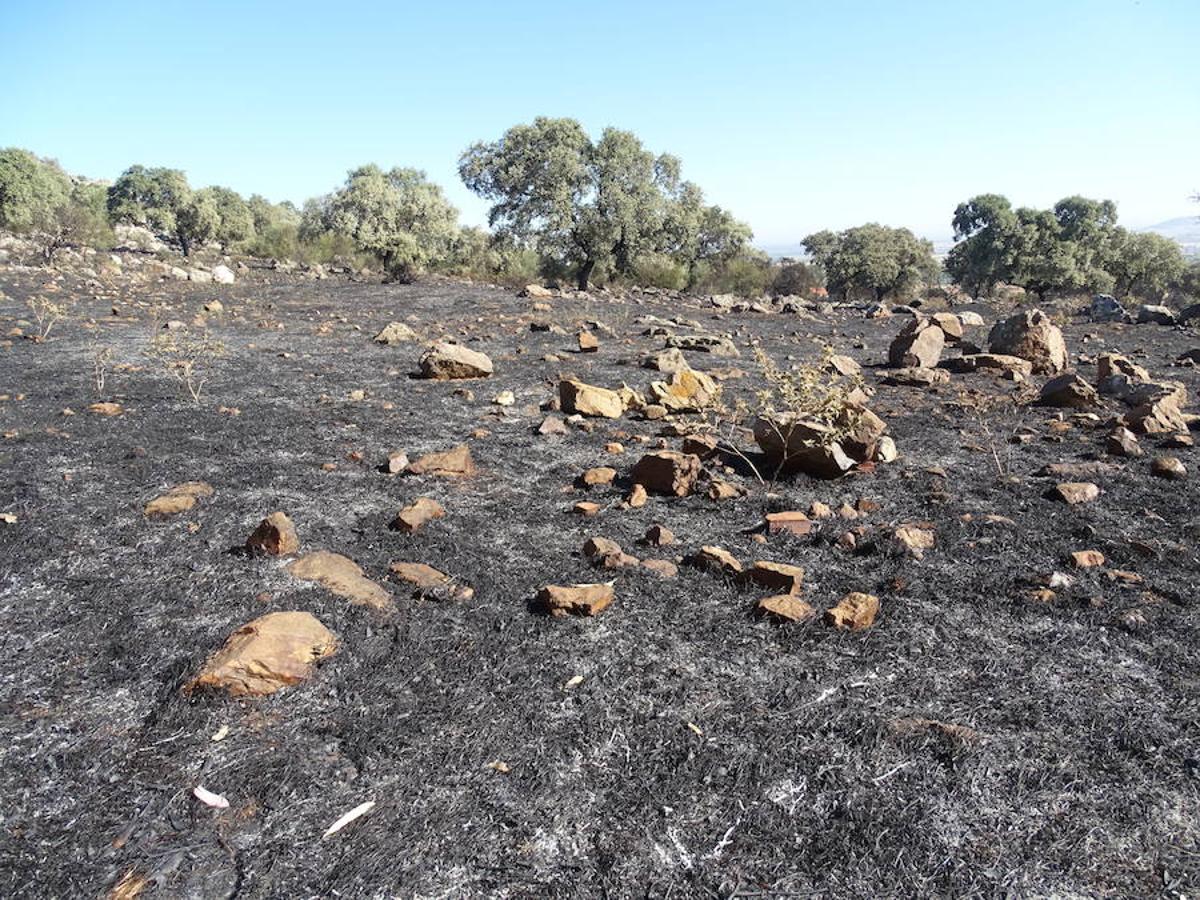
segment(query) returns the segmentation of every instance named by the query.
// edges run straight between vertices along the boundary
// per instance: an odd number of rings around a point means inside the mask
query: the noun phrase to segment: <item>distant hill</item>
[[[1194,253],[1200,251],[1200,216],[1188,216],[1168,220],[1139,230],[1158,234],[1176,241],[1187,251]]]

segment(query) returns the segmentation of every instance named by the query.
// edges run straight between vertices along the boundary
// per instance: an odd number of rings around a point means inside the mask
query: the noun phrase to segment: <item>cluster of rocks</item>
[[[203,688],[221,689],[234,696],[264,696],[309,678],[316,663],[338,652],[338,639],[312,613],[294,609],[267,613],[235,630],[186,686],[188,692]],[[276,511],[264,518],[243,543],[247,555],[291,558],[284,570],[297,581],[314,583],[348,602],[385,613],[395,610],[395,598],[387,588],[370,578],[358,564],[344,555],[319,549],[300,555],[301,543],[295,524],[284,512]],[[408,588],[414,600],[465,600],[475,595],[471,587],[423,562],[395,561],[388,566],[391,577]],[[214,494],[213,488],[202,481],[176,485],[144,506],[146,518],[164,520],[188,511]],[[465,445],[443,452],[428,454],[397,470],[405,473],[459,478],[474,472],[469,450]],[[400,510],[390,527],[408,535],[447,514],[439,502],[423,496]]]

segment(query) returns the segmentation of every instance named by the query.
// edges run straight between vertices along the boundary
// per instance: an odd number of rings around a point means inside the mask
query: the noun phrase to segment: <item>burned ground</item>
[[[1172,449],[1191,470],[1183,482],[1150,477],[1150,459],[1106,459],[1103,426],[1051,432],[1052,411],[1023,404],[1032,391],[985,375],[960,375],[932,390],[879,386],[871,407],[887,420],[901,459],[837,481],[786,479],[770,495],[742,470],[745,498],[653,497],[643,509],[618,509],[624,486],[572,489],[584,468],[612,464],[624,477],[664,424],[628,417],[556,437],[533,434],[560,376],[643,389],[651,376],[636,361],[662,345],[634,317],[682,315],[736,339],[740,360],[688,356],[698,368],[740,367],[747,377],[724,380],[725,399],[753,398],[755,343],[779,362],[816,357],[814,336],[874,367],[905,319],[871,320],[851,308],[824,317],[729,312],[657,297],[554,299],[546,312],[500,288],[243,279],[233,286],[81,282],[67,275],[53,282],[74,312],[43,344],[17,339],[0,352],[0,510],[17,518],[0,529],[3,832],[0,837],[0,889],[7,896],[91,896],[147,878],[146,896],[1037,895],[1082,896],[1184,895],[1200,881],[1200,635],[1195,598],[1200,528],[1200,455]],[[751,615],[758,593],[684,566],[673,580],[640,568],[599,575],[579,553],[590,535],[608,536],[638,556],[679,556],[705,545],[806,567],[805,598],[821,609],[853,589],[879,595],[883,611],[872,629],[848,635],[818,623],[776,626]],[[309,610],[339,637],[340,649],[309,681],[257,701],[182,690],[233,629],[267,610]],[[396,595],[396,612],[380,614],[288,577],[282,561],[230,553],[274,509],[295,520],[304,547],[345,553]],[[191,318],[215,298],[227,308],[208,322],[227,350],[197,405],[143,355],[158,321]],[[1064,328],[1073,355],[1115,349],[1198,393],[1195,371],[1168,367],[1200,338],[1182,329],[1073,321]],[[411,378],[422,344],[374,345],[370,336],[394,319],[429,339],[446,334],[492,355],[497,373],[487,380],[442,383]],[[540,585],[616,579],[616,602],[595,618],[548,619],[529,608]],[[824,521],[814,536],[753,538],[764,511],[866,500],[880,505],[857,522]],[[466,480],[388,476],[377,469],[393,449],[413,455],[469,441],[480,472]],[[470,601],[418,602],[386,577],[393,560],[428,562],[476,589]],[[1099,501],[1071,508],[1046,500],[1048,462],[1104,460]],[[171,485],[198,479],[216,489],[191,512],[157,523],[141,508]],[[2,276],[4,332],[25,318],[24,298],[47,291],[46,273],[11,270]],[[438,499],[448,514],[411,536],[386,528],[399,507],[421,495]],[[571,335],[529,331],[530,320],[607,325],[597,354],[574,354]],[[899,552],[886,535],[908,521],[935,522],[938,544],[919,561]],[[91,383],[95,346],[113,347],[115,368],[101,397]],[[1034,581],[1059,570],[1075,579],[1049,603],[1031,600]],[[680,543],[651,553],[634,542],[654,522],[674,530]],[[370,799],[377,807],[335,837],[321,837],[337,816]],[[229,798],[229,810],[210,810],[191,795],[198,783]],[[1107,565],[1075,572],[1070,552],[1099,549]],[[857,553],[834,544],[847,526],[869,527]],[[913,717],[969,727],[970,734],[902,724]],[[595,519],[568,513],[585,496],[606,507]],[[123,405],[119,417],[87,412],[99,398]],[[504,389],[517,397],[508,410],[490,403]]]

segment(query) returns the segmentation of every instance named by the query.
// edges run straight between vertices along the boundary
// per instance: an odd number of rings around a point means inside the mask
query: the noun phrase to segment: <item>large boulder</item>
[[[651,383],[650,392],[651,402],[662,406],[671,412],[698,412],[712,405],[719,393],[719,388],[713,379],[704,373],[687,368],[673,372],[668,381],[656,381]]]
[[[219,650],[210,657],[199,674],[189,683],[188,690],[199,688],[223,689],[233,696],[263,696],[311,677],[314,663],[333,654],[337,647],[336,637],[307,611],[277,611],[262,616],[237,629]]]
[[[326,551],[316,551],[296,560],[289,565],[287,570],[294,578],[318,583],[333,593],[357,605],[364,605],[382,610],[391,608],[393,604],[392,596],[383,588],[367,578],[360,567],[347,557]]]
[[[834,427],[786,414],[758,416],[753,425],[754,438],[773,469],[783,473],[802,472],[820,478],[835,478],[850,470],[855,462],[836,439],[836,431]]]
[[[532,299],[550,299],[555,296],[554,291],[541,285],[535,284],[527,284],[520,293],[519,296]]]
[[[1173,311],[1163,305],[1141,305],[1138,310],[1137,319],[1137,324],[1154,324],[1168,326],[1172,326],[1177,323],[1177,319]]]
[[[1149,382],[1134,387],[1121,398],[1132,407],[1127,417],[1130,427],[1136,432],[1143,434],[1171,434],[1188,432],[1188,422],[1183,413],[1183,408],[1187,402],[1186,386],[1177,382]]]
[[[889,349],[889,364],[894,368],[916,367],[921,368],[933,368],[937,366],[946,342],[946,334],[942,328],[929,319],[915,318],[906,325],[892,342]]]
[[[615,391],[568,379],[559,383],[560,402],[563,411],[569,414],[577,414],[590,417],[619,418],[625,410],[625,404],[620,395]]]
[[[1041,374],[1058,374],[1067,367],[1068,355],[1062,331],[1043,311],[1035,309],[1018,313],[995,325],[989,335],[989,347],[992,353],[1014,356],[1030,361],[1034,372]]]
[[[631,479],[634,483],[642,485],[646,490],[654,493],[678,496],[685,496],[691,493],[701,472],[701,461],[698,456],[667,450],[645,454],[634,467],[631,473]]]
[[[1099,399],[1097,392],[1088,382],[1075,373],[1065,373],[1052,379],[1043,386],[1038,399],[1038,404],[1043,406],[1085,409],[1095,406]]]
[[[393,321],[389,323],[374,336],[373,340],[377,343],[391,345],[413,341],[417,339],[417,334],[405,323]]]
[[[1094,322],[1130,322],[1130,317],[1126,310],[1113,296],[1105,294],[1098,294],[1093,297],[1089,309],[1089,318]]]
[[[492,361],[486,354],[472,350],[462,345],[439,341],[432,345],[421,358],[420,367],[423,377],[441,380],[478,378],[490,376],[494,370]]]

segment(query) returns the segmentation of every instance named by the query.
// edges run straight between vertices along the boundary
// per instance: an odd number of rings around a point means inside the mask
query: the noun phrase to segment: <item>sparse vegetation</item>
[[[164,372],[183,386],[194,403],[199,403],[204,389],[212,375],[213,367],[217,360],[225,355],[225,346],[206,331],[197,334],[191,333],[180,334],[172,331],[155,335],[147,352],[147,356],[156,361]]]
[[[55,326],[66,318],[69,312],[69,306],[65,301],[59,300],[43,295],[36,295],[26,300],[26,305],[34,319],[37,326],[36,341],[46,341]]]

